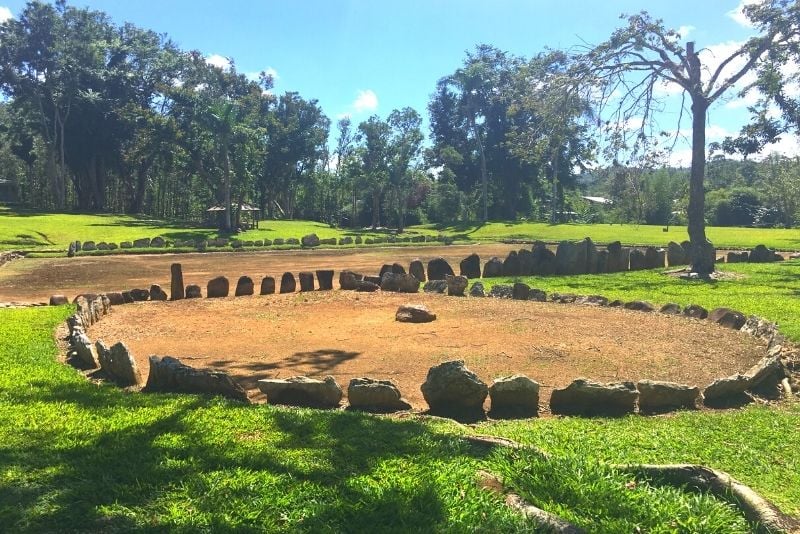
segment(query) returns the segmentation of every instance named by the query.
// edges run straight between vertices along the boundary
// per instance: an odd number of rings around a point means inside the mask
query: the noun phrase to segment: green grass
[[[414,228],[460,236],[464,239],[476,241],[496,241],[508,239],[542,240],[548,242],[556,242],[564,240],[579,240],[589,236],[596,242],[605,244],[619,240],[624,244],[664,246],[670,241],[680,242],[689,238],[686,229],[680,226],[670,226],[668,232],[663,231],[663,226],[658,225],[582,224],[565,224],[553,225],[546,223],[521,222],[517,223],[493,222],[487,224],[439,225],[427,225]],[[707,236],[719,248],[751,248],[760,243],[772,248],[786,250],[800,250],[800,229],[775,229],[724,227],[707,227]]]
[[[0,530],[19,532],[66,531],[130,531],[467,532],[511,532],[531,529],[497,497],[476,487],[475,472],[481,468],[503,475],[515,489],[536,504],[563,515],[591,531],[706,532],[745,532],[749,528],[730,505],[703,494],[635,482],[608,467],[607,461],[698,461],[726,470],[794,514],[800,514],[800,451],[795,442],[800,414],[797,403],[777,408],[752,407],[726,413],[691,413],[655,418],[633,416],[615,420],[566,418],[481,424],[475,431],[508,436],[546,449],[553,457],[546,463],[530,452],[490,451],[462,443],[456,436],[468,430],[448,423],[390,419],[350,413],[251,406],[193,396],[129,394],[110,386],[89,383],[74,370],[56,362],[52,329],[70,313],[69,307],[0,310]]]
[[[191,239],[196,240],[219,237],[215,229],[194,227],[178,222],[163,221],[150,218],[121,215],[58,214],[14,210],[0,206],[0,249],[45,250],[65,251],[71,240],[120,243],[140,238],[161,236],[170,241]],[[661,226],[599,224],[595,225],[573,224],[550,225],[545,223],[512,223],[494,222],[485,224],[469,224],[450,226],[424,225],[407,228],[407,235],[449,235],[461,242],[490,242],[510,239],[541,240],[552,242],[583,239],[588,236],[598,243],[607,243],[618,240],[629,245],[649,245],[664,246],[670,241],[680,242],[688,238],[684,227],[670,227],[668,232],[663,232]],[[766,229],[709,227],[706,232],[718,248],[751,248],[759,243],[781,250],[800,250],[800,229]],[[266,221],[260,222],[260,228],[237,235],[238,239],[251,240],[299,237],[314,232],[321,238],[341,237],[360,235],[365,238],[386,235],[381,233],[333,228],[326,224],[310,221]]]
[[[570,293],[581,295],[602,295],[612,300],[645,300],[657,305],[673,302],[683,305],[698,304],[710,310],[717,307],[728,307],[738,310],[747,315],[757,315],[777,322],[782,332],[793,340],[800,342],[800,260],[791,260],[783,262],[764,264],[725,264],[719,267],[733,276],[716,282],[688,281],[662,274],[663,270],[649,270],[597,275],[499,278],[482,280],[487,293],[494,284],[522,281],[532,287],[541,289],[547,292]]]

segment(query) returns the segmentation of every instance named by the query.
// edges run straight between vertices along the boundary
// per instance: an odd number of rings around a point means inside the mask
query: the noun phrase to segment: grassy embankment
[[[87,382],[73,370],[56,363],[52,329],[69,314],[67,307],[0,311],[0,473],[0,524],[16,532],[138,530],[453,531],[520,531],[527,526],[495,497],[476,488],[475,471],[482,468],[505,476],[508,483],[534,503],[594,531],[707,532],[744,532],[749,528],[728,504],[702,494],[635,481],[607,466],[619,462],[700,463],[727,471],[789,512],[800,517],[800,452],[795,443],[800,427],[800,403],[790,402],[778,407],[753,406],[726,412],[685,412],[666,417],[631,416],[618,419],[557,418],[483,423],[476,429],[414,419],[397,420],[350,413],[249,406],[192,396],[131,394]],[[774,265],[732,266],[744,279],[711,285],[669,281],[655,273],[632,273],[565,279],[529,280],[544,289],[604,294],[617,297],[694,302],[708,307],[739,302],[739,308],[774,320],[785,314],[787,333],[800,340],[798,261]],[[456,437],[463,432],[492,433],[532,444],[552,455],[547,462],[528,452],[486,451],[463,444]]]
[[[184,224],[122,215],[47,214],[12,210],[0,206],[0,250],[16,249],[63,252],[72,240],[115,242],[132,241],[138,238],[161,236],[168,240],[209,239],[218,235],[215,229],[191,227]],[[688,238],[684,227],[670,227],[669,232],[663,232],[661,226],[609,225],[588,225],[574,224],[552,225],[544,223],[511,223],[496,222],[483,225],[445,226],[425,225],[408,228],[408,234],[443,235],[454,237],[457,242],[489,242],[510,239],[539,239],[550,242],[582,239],[588,235],[599,244],[618,240],[626,244],[665,246],[670,240],[679,242]],[[785,250],[800,250],[800,229],[710,228],[707,234],[719,248],[750,248],[758,244]],[[299,237],[313,232],[323,238],[360,235],[365,238],[386,235],[374,232],[332,228],[326,224],[310,221],[262,221],[258,230],[251,230],[238,235],[237,239],[252,240]]]

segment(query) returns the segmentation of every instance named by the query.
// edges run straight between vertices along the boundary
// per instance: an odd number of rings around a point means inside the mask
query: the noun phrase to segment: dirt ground
[[[446,360],[461,359],[487,383],[499,376],[522,372],[542,384],[541,404],[546,407],[551,390],[582,376],[606,382],[647,378],[705,386],[714,379],[748,369],[765,350],[752,337],[699,320],[612,308],[421,294],[411,295],[333,291],[282,295],[140,303],[114,307],[111,314],[89,330],[89,337],[111,343],[123,340],[134,355],[144,375],[148,372],[148,355],[172,355],[192,366],[228,371],[250,391],[255,401],[263,398],[257,391],[257,379],[301,375],[320,377],[333,375],[345,391],[350,378],[365,376],[395,380],[406,399],[418,410],[426,407],[419,388],[431,366]],[[409,302],[425,304],[439,316],[435,322],[423,324],[398,323],[393,318],[398,305]]]
[[[473,252],[478,253],[484,261],[494,256],[504,257],[512,250],[518,250],[523,245],[483,244],[363,249],[288,251],[268,251],[233,253],[138,255],[15,260],[0,268],[0,302],[9,301],[30,302],[45,301],[53,294],[63,294],[71,298],[83,292],[95,293],[126,290],[138,287],[147,288],[152,284],[159,284],[168,291],[170,276],[170,265],[176,261],[182,264],[185,284],[198,284],[204,289],[208,280],[221,275],[228,277],[233,287],[240,276],[249,275],[258,285],[262,277],[268,275],[278,278],[284,272],[313,271],[317,269],[333,269],[337,272],[347,269],[377,275],[383,264],[398,261],[407,267],[411,260],[419,258],[425,261],[440,256],[448,260],[457,273],[459,261]]]

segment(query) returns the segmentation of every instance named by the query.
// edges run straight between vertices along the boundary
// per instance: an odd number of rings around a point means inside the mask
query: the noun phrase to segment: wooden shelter
[[[246,203],[243,203],[238,206],[239,213],[244,214],[249,217],[250,221],[249,224],[245,222],[247,225],[246,229],[259,227],[259,215],[261,209]],[[227,210],[224,206],[215,205],[207,209],[205,212],[216,215]]]

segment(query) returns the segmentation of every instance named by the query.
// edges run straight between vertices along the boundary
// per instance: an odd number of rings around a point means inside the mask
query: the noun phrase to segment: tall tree
[[[608,40],[579,57],[579,64],[575,71],[588,87],[592,87],[602,108],[611,109],[612,121],[618,132],[630,127],[631,120],[641,121],[634,143],[647,142],[646,126],[658,108],[654,104],[659,83],[676,84],[691,101],[692,129],[692,151],[689,194],[688,223],[693,271],[705,275],[714,271],[715,251],[705,232],[705,195],[704,184],[706,153],[706,124],[709,106],[732,90],[743,77],[767,60],[771,48],[782,48],[798,38],[797,3],[787,0],[764,0],[760,5],[745,7],[746,14],[757,21],[759,34],[749,39],[727,57],[719,58],[716,65],[704,65],[694,42],[680,45],[680,35],[643,12],[629,17],[627,26],[616,30]]]
[[[391,111],[387,121],[391,129],[391,138],[389,143],[388,182],[395,196],[398,218],[398,229],[401,233],[405,226],[406,207],[412,187],[414,166],[420,155],[422,142],[424,138],[421,129],[422,118],[414,109],[407,107],[402,109]]]

